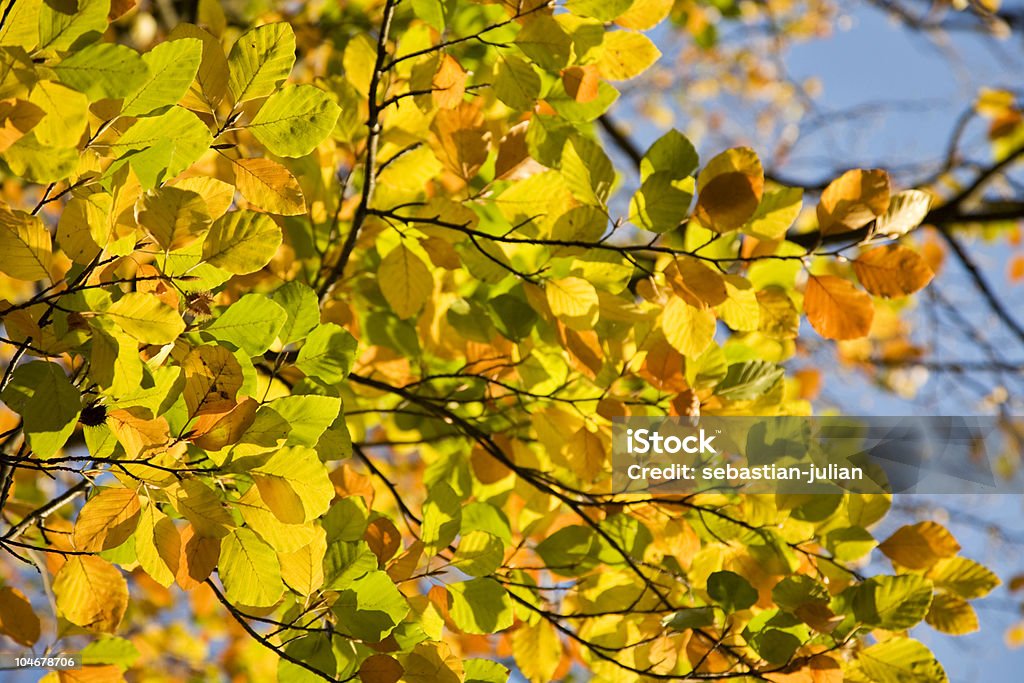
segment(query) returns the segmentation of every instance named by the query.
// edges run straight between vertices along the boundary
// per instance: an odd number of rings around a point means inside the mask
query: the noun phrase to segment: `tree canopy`
[[[648,0],[269,2],[227,16],[218,2],[153,2],[153,16],[130,0],[5,0],[0,21],[0,284],[2,576],[0,634],[26,649],[83,653],[84,670],[48,674],[58,681],[174,680],[496,682],[516,674],[537,683],[578,676],[610,681],[755,680],[794,683],[947,681],[942,665],[908,630],[922,623],[949,635],[977,629],[972,603],[1000,583],[936,521],[906,525],[885,539],[871,532],[891,506],[886,495],[807,496],[718,494],[666,497],[617,494],[609,488],[611,420],[627,415],[803,415],[811,413],[815,379],[786,367],[809,335],[855,346],[883,340],[942,264],[941,252],[921,240],[921,227],[972,223],[970,199],[1024,151],[1005,142],[996,162],[952,193],[897,184],[883,168],[851,168],[810,189],[792,186],[764,167],[757,150],[738,145],[701,156],[682,131],[668,129],[646,150],[636,149],[613,117],[620,91],[660,59],[651,31],[666,24],[710,42],[713,20],[728,21],[735,3]],[[988,105],[1008,116],[1014,106],[993,93]],[[886,559],[886,572],[867,571],[870,557]]]

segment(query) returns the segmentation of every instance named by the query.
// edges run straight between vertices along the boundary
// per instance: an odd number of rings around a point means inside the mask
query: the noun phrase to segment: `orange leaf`
[[[599,95],[600,73],[596,65],[591,64],[583,66],[572,66],[562,71],[562,79],[566,92],[576,101],[582,103],[590,102]]]
[[[449,55],[443,55],[432,80],[433,100],[436,106],[442,109],[454,109],[462,103],[465,92],[466,73],[455,59]]]
[[[909,295],[925,287],[934,277],[933,271],[919,254],[910,248],[894,244],[876,248],[860,255],[853,263],[853,268],[859,280],[866,290],[875,295],[889,298]]]
[[[28,600],[22,592],[16,588],[6,586],[0,589],[0,632],[22,645],[31,647],[40,638],[40,621]]]
[[[829,275],[818,276],[810,275],[805,292],[804,306],[808,320],[817,332],[826,338],[841,340],[853,339],[866,336],[870,330],[874,314],[874,308],[870,296],[845,279]]]

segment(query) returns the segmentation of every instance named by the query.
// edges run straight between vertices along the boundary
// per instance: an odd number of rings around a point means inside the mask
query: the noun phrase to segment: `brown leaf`
[[[244,380],[239,362],[227,348],[216,345],[204,345],[193,349],[182,363],[185,375],[184,395],[187,409],[190,417],[213,413],[225,413],[234,408],[237,393]]]
[[[874,315],[873,302],[868,294],[857,289],[855,285],[847,280],[836,276],[826,275],[818,276],[810,275],[805,291],[804,306],[808,320],[817,332],[826,338],[840,340],[854,339],[865,336],[869,333]]]
[[[926,286],[934,278],[934,273],[927,263],[916,251],[900,245],[892,244],[873,249],[860,255],[853,263],[853,268],[860,282],[867,291],[877,296],[888,298],[910,295]]]
[[[473,178],[487,159],[490,134],[485,125],[483,117],[477,105],[463,101],[457,108],[438,111],[430,128],[434,137],[434,153],[446,168],[465,182]]]
[[[676,258],[665,267],[664,274],[667,282],[676,294],[695,307],[716,306],[725,302],[728,297],[725,281],[720,273],[713,270],[695,258],[684,256]]]
[[[699,175],[697,187],[699,199],[694,213],[700,223],[709,229],[720,233],[739,229],[752,217],[759,205],[764,191],[764,176],[762,166],[755,152],[749,148],[741,147],[728,150],[713,158]]]
[[[14,587],[6,586],[0,589],[0,632],[9,637],[19,644],[30,647],[36,643],[40,636],[40,621],[27,598],[21,591]]]
[[[821,235],[839,234],[859,229],[887,210],[890,202],[890,182],[888,174],[882,170],[851,170],[832,182],[821,195],[817,209],[817,216]]]

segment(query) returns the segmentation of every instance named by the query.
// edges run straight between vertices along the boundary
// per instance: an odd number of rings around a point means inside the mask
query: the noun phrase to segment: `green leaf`
[[[763,395],[775,385],[784,375],[784,368],[773,363],[760,360],[754,360],[730,365],[725,377],[716,388],[716,395],[724,399],[735,401],[751,400]]]
[[[176,105],[163,114],[139,120],[117,140],[109,145],[112,152],[121,154],[131,165],[147,190],[164,180],[176,176],[197,160],[208,150],[213,139],[209,129],[196,115]]]
[[[0,397],[7,406],[22,416],[24,423],[24,428],[33,451],[39,459],[52,457],[61,449],[74,430],[81,410],[81,400],[79,392],[69,381],[63,369],[58,364],[47,362],[30,362],[17,368]]]
[[[267,265],[276,253],[282,241],[281,230],[275,222],[266,215],[248,211],[238,211],[226,214],[214,223],[203,244],[203,260],[212,265],[235,274],[246,274],[255,272]]]
[[[126,96],[123,102],[122,115],[129,116],[144,116],[155,112],[164,107],[176,104],[184,97],[195,79],[201,63],[203,47],[202,41],[196,38],[186,38],[162,43],[141,56],[149,70],[146,81]]]
[[[692,202],[694,182],[692,178],[673,179],[674,172],[657,171],[651,174],[643,181],[640,188],[633,196],[630,207],[630,219],[638,225],[653,232],[664,233],[675,229],[686,220]]]
[[[533,63],[545,70],[557,72],[568,64],[572,49],[572,39],[560,23],[552,17],[537,13],[528,20],[515,38],[515,44]]]
[[[506,683],[509,679],[510,672],[508,668],[498,662],[490,660],[477,658],[464,660],[465,683]]]
[[[327,93],[312,85],[291,85],[271,95],[247,127],[259,141],[263,143],[270,152],[280,157],[300,157],[308,154],[330,135],[342,111]]]
[[[86,665],[107,664],[113,664],[126,668],[133,666],[140,656],[139,651],[131,641],[117,637],[110,637],[95,640],[84,647],[81,651],[82,664]]]
[[[273,344],[279,331],[287,319],[287,314],[279,305],[264,295],[253,293],[246,295],[231,305],[202,330],[204,336],[230,343],[242,350],[250,357],[261,355]]]
[[[326,513],[334,496],[334,488],[327,471],[312,448],[300,446],[278,450],[266,463],[251,471],[263,501],[279,520],[287,524],[299,524],[317,518]]]
[[[672,129],[663,135],[649,147],[640,163],[641,179],[645,180],[656,173],[666,173],[670,179],[677,180],[692,176],[696,172],[699,162],[698,155],[692,143],[679,131]]]
[[[439,483],[430,487],[427,498],[423,505],[423,520],[421,532],[421,538],[428,551],[435,552],[445,547],[453,541],[459,532],[461,524],[461,500],[451,487],[444,483]]]
[[[98,43],[74,52],[60,62],[54,65],[53,69],[62,83],[85,94],[92,101],[108,98],[123,98],[145,82],[149,72],[145,61],[137,52],[130,48],[112,43]]]
[[[629,9],[633,4],[634,0],[567,0],[565,8],[577,16],[594,18],[603,21],[613,21]]]
[[[541,92],[541,79],[531,64],[515,56],[504,56],[499,61],[493,86],[495,94],[499,100],[515,110],[526,111],[533,108]]]
[[[910,638],[896,637],[871,646],[860,652],[857,659],[861,671],[875,683],[948,683],[948,678],[943,668],[928,648],[918,641]]]
[[[866,555],[878,545],[877,541],[869,531],[859,526],[854,526],[846,528],[838,529],[829,532],[825,538],[825,546],[836,559],[845,562],[850,562],[858,560]]]
[[[774,191],[766,192],[753,216],[742,228],[743,232],[763,240],[777,240],[782,239],[798,217],[802,208],[803,190],[798,188],[783,188]]]
[[[260,539],[254,532],[243,527],[232,531],[222,539],[218,567],[218,573],[224,585],[226,597],[233,603],[251,607],[268,607],[276,604],[284,593],[285,587],[281,578],[280,567],[277,555],[271,546]]]
[[[315,292],[309,286],[297,281],[291,281],[280,287],[271,294],[271,299],[285,310],[288,317],[278,334],[283,344],[289,344],[303,339],[316,328],[320,321],[319,303]]]
[[[73,0],[69,2],[43,2],[38,14],[39,48],[61,51],[80,46],[99,39],[108,26],[107,16],[110,6],[110,0]]]
[[[3,160],[14,174],[25,180],[41,183],[57,182],[66,178],[73,173],[79,162],[79,151],[74,148],[53,148],[43,144],[38,140],[34,132],[30,132],[5,151]]]
[[[984,566],[970,559],[958,556],[940,560],[928,571],[927,576],[934,582],[936,586],[950,591],[966,599],[973,599],[985,596],[1001,583],[1000,578]]]
[[[879,576],[868,580],[857,587],[853,600],[853,610],[858,621],[869,626],[895,631],[908,629],[919,623],[927,613],[933,597],[933,587],[932,582],[915,573],[898,576]]]
[[[185,324],[180,314],[153,294],[134,292],[128,292],[100,314],[109,318],[130,336],[146,344],[165,344],[173,342],[185,329]]]
[[[488,634],[501,631],[511,626],[513,618],[513,609],[512,602],[504,588],[494,580],[489,578],[478,578],[470,581],[447,586],[452,599],[451,616],[454,623],[462,632],[470,634]]]
[[[728,612],[733,612],[748,609],[756,603],[758,598],[758,592],[745,578],[731,571],[719,571],[711,574],[707,581],[707,590],[710,597],[723,607]]]
[[[357,345],[356,340],[344,329],[333,323],[326,323],[317,326],[300,349],[295,364],[304,374],[327,384],[334,384],[341,381],[349,372],[354,361]]]
[[[409,604],[405,597],[397,588],[385,572],[379,571],[372,571],[352,583],[351,588],[341,592],[332,608],[338,618],[340,627],[355,637],[375,643],[385,638],[409,612]]]
[[[610,161],[599,144],[582,136],[576,136],[567,142],[563,150],[561,162],[561,172],[570,190],[575,197],[586,204],[603,206],[608,198],[615,179],[615,173]]]
[[[29,101],[43,109],[47,114],[32,130],[40,144],[48,146],[69,148],[77,146],[87,126],[89,111],[89,100],[84,94],[53,81],[40,81],[34,86]]]
[[[43,4],[42,0],[5,0],[0,3],[0,12],[6,14],[6,20],[0,24],[0,46],[15,46],[30,50],[39,43],[39,15]]]
[[[244,33],[233,46],[228,57],[229,77],[229,89],[235,104],[266,96],[274,92],[288,76],[294,64],[296,47],[294,33],[289,23],[279,22],[256,27]]]
[[[477,577],[489,575],[501,566],[504,556],[504,546],[500,539],[484,531],[473,531],[462,536],[453,560],[452,565],[469,575]]]
[[[662,622],[665,627],[675,631],[681,631],[712,626],[715,620],[714,608],[708,606],[680,610],[666,617]]]
[[[312,395],[293,395],[279,398],[269,402],[267,406],[284,419],[291,427],[287,443],[314,447],[322,435],[338,416],[341,410],[341,400],[336,397]]]
[[[559,574],[570,576],[583,572],[594,566],[596,561],[594,557],[595,536],[591,528],[580,525],[565,526],[540,542],[536,547],[536,551],[547,567]]]

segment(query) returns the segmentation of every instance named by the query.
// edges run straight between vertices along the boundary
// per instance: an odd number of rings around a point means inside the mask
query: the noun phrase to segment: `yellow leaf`
[[[85,504],[80,512],[74,528],[72,538],[75,548],[82,551],[100,551],[116,547],[124,543],[135,530],[139,520],[140,503],[136,491],[126,488],[103,488]]]
[[[55,147],[76,147],[88,124],[89,104],[88,99],[84,94],[52,81],[41,81],[35,85],[29,99],[47,113],[33,131],[40,144]]]
[[[615,23],[624,28],[643,31],[654,27],[667,17],[673,6],[673,0],[635,0],[628,10],[616,19]]]
[[[568,443],[566,449],[567,458],[577,471],[583,480],[593,480],[601,473],[607,457],[607,450],[605,444],[598,434],[584,426],[577,430]]]
[[[925,260],[915,250],[899,245],[891,244],[873,249],[860,255],[853,263],[853,269],[862,285],[872,294],[888,298],[906,296],[914,293],[926,286],[935,275]]]
[[[821,235],[837,234],[859,229],[888,210],[890,202],[890,182],[888,174],[882,170],[858,170],[848,171],[828,185],[822,194],[817,209],[817,216]]]
[[[311,524],[284,524],[270,510],[262,499],[258,487],[252,486],[235,504],[247,526],[254,531],[275,550],[280,553],[293,552],[314,541],[315,527]]]
[[[906,525],[900,528],[885,541],[879,545],[879,549],[895,563],[909,569],[928,569],[942,559],[954,557],[960,551],[960,545],[945,527],[933,521],[925,521],[910,525]]]
[[[244,382],[242,369],[238,361],[227,348],[217,345],[205,345],[194,348],[182,362],[185,379],[183,392],[189,417],[194,417],[206,414],[216,414],[225,413],[235,407],[237,394]]]
[[[754,215],[760,204],[764,187],[763,169],[755,151],[742,147],[728,150],[713,158],[701,172],[697,182],[698,201],[695,212],[696,219],[706,228],[721,233],[739,229]]]
[[[570,327],[579,330],[591,328],[596,322],[598,318],[600,301],[596,290],[590,282],[578,277],[570,277],[561,279],[549,281],[545,288],[546,298],[552,313]]]
[[[648,69],[662,54],[648,37],[642,34],[629,31],[610,31],[605,33],[597,66],[604,77],[610,80],[626,80],[636,77]]]
[[[553,680],[562,656],[562,646],[553,626],[546,619],[539,619],[536,624],[522,623],[513,633],[511,639],[512,651],[520,671],[532,683],[548,683]]]
[[[301,187],[295,177],[282,165],[270,159],[262,158],[234,160],[236,184],[239,192],[252,205],[270,213],[282,215],[300,215],[306,213],[306,206]]]
[[[3,256],[0,260],[0,271],[13,278],[30,281],[43,279],[49,277],[52,254],[52,244],[50,235],[40,218],[21,211],[12,211],[6,208],[0,207],[0,252]]]
[[[312,542],[290,553],[279,553],[282,579],[287,586],[302,596],[309,596],[319,589],[323,584],[324,578],[323,562],[327,550],[326,535],[323,527],[315,527],[315,532]]]
[[[962,598],[948,593],[940,593],[935,595],[926,616],[926,622],[941,632],[953,635],[962,635],[979,630],[979,624],[977,615],[973,607]]]
[[[251,472],[262,499],[268,508],[285,524],[298,524],[318,518],[326,512],[334,495],[334,489],[327,472],[314,449],[302,446],[295,446],[278,451],[265,463]]]
[[[428,268],[418,256],[404,245],[400,244],[389,252],[382,260],[378,272],[378,281],[382,294],[398,316],[403,319],[410,318],[420,310],[433,291],[433,279]]]
[[[58,608],[63,616],[72,623],[92,631],[111,633],[115,631],[123,618],[128,602],[128,590],[126,581],[118,569],[100,557],[85,555],[70,556],[54,578],[52,586]]]
[[[130,408],[130,409],[109,411],[107,415],[107,424],[129,458],[137,458],[161,449],[170,441],[170,430],[167,420],[162,416],[151,419],[142,415],[142,409]]]
[[[672,297],[664,308],[661,317],[661,326],[667,341],[684,356],[691,359],[698,357],[712,342],[716,327],[716,318],[711,310],[695,307],[678,297]]]
[[[261,270],[275,255],[282,242],[281,228],[268,216],[249,211],[238,211],[226,214],[213,224],[203,244],[203,260],[219,268],[235,274],[248,274]]]
[[[193,477],[184,479],[166,490],[178,512],[191,522],[196,534],[207,537],[219,538],[228,533],[228,528],[234,526],[234,521],[215,492],[201,480]]]
[[[185,330],[185,322],[177,311],[152,294],[133,292],[129,292],[113,303],[102,315],[110,318],[129,335],[146,344],[166,344],[174,341]]]
[[[4,152],[35,127],[44,117],[45,111],[36,104],[27,100],[17,99],[0,100],[0,152]]]
[[[209,451],[217,451],[238,442],[254,422],[256,412],[259,407],[259,402],[249,396],[241,401],[226,414],[216,413],[202,416],[193,426],[193,435],[192,441],[196,446]]]
[[[178,572],[182,549],[181,536],[173,521],[159,510],[151,502],[142,513],[135,537],[136,558],[143,570],[155,581],[164,587],[168,587],[173,583]]]
[[[192,590],[197,587],[210,576],[219,559],[220,543],[219,539],[196,535],[190,523],[182,531],[180,537],[180,545],[181,553],[178,561],[176,578],[177,584],[187,591]]]
[[[167,186],[155,189],[147,193],[142,197],[138,220],[139,224],[149,232],[164,251],[173,251],[186,247],[208,231],[212,222],[206,203],[198,193],[178,187]]]
[[[826,275],[818,276],[810,275],[805,289],[804,307],[808,320],[817,332],[826,338],[841,340],[853,339],[866,336],[870,330],[874,314],[873,302],[868,294],[859,290],[849,281],[836,276]]]
[[[235,187],[230,184],[214,178],[205,176],[194,176],[175,180],[172,186],[180,189],[194,192],[200,195],[205,202],[209,214],[212,220],[216,220],[225,214],[234,201]]]
[[[38,640],[40,636],[40,621],[28,600],[22,592],[16,588],[10,586],[0,587],[0,632],[9,637],[19,644],[29,647],[33,646]]]

